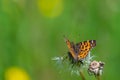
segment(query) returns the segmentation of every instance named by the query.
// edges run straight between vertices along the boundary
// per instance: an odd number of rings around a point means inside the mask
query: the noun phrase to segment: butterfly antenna
[[[63,35],[65,43],[67,40],[68,40],[65,35]]]

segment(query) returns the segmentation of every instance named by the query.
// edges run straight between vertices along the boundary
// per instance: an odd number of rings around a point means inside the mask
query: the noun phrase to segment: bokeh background
[[[105,62],[105,66],[103,75],[101,76],[101,80],[118,80],[120,77],[119,75],[120,71],[120,35],[120,0],[0,0],[0,80],[81,80],[81,77],[77,75],[72,75],[68,72],[59,73],[61,69],[57,68],[56,63],[50,59],[56,56],[61,56],[67,53],[68,49],[64,40],[64,35],[69,39],[74,42],[78,42],[90,39],[94,39],[97,41],[97,45],[92,52],[95,57],[94,59],[96,60]],[[86,80],[95,80],[94,76],[89,76],[84,70]],[[62,69],[63,72],[66,69],[62,68]]]

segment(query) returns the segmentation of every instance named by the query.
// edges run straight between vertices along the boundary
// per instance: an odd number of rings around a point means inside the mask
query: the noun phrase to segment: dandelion
[[[5,72],[5,80],[31,80],[29,75],[24,69],[17,67],[12,67],[8,68]]]
[[[63,66],[62,65],[64,66],[67,65],[67,69],[70,69],[68,70],[72,73],[70,74],[75,74],[80,75],[81,74],[80,71],[82,72],[84,68],[87,69],[94,56],[89,55],[92,53],[89,52],[88,56],[80,61],[72,63],[71,58],[67,55],[66,55],[62,57],[55,57],[51,59],[54,61],[56,61],[57,65]]]

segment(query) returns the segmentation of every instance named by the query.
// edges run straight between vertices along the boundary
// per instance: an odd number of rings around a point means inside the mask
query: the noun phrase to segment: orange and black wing
[[[78,46],[78,53],[79,51],[77,58],[78,56],[78,60],[84,59],[88,54],[91,49],[96,46],[96,40],[86,40],[88,41],[81,42],[77,44]]]
[[[73,42],[72,44],[68,39],[65,39],[67,45],[70,53],[74,59],[77,59],[77,57],[75,53],[74,46]]]

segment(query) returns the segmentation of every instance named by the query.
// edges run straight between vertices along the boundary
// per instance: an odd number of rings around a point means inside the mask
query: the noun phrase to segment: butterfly
[[[89,40],[77,43],[78,44],[74,44],[74,43],[69,41],[69,40],[65,38],[66,43],[69,51],[68,54],[69,59],[73,65],[74,64],[81,62],[82,64],[83,62],[82,61],[86,58],[92,48],[96,46],[96,40]]]

